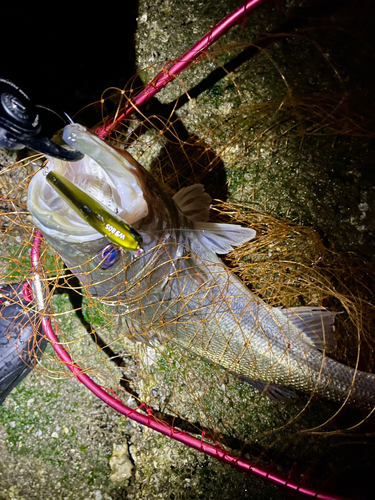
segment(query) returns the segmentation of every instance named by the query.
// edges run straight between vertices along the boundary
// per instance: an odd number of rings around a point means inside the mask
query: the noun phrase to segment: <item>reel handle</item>
[[[79,161],[83,156],[80,152],[68,149],[60,146],[41,134],[42,126],[40,117],[37,108],[26,94],[17,86],[12,82],[6,79],[0,78],[0,147],[13,150],[21,149],[26,146],[48,156],[68,161]]]

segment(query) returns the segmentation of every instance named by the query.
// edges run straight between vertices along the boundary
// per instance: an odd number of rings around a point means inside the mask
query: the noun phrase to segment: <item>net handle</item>
[[[169,83],[175,79],[178,75],[186,69],[198,58],[204,56],[208,48],[218,40],[234,26],[241,23],[246,17],[262,4],[270,0],[248,0],[225,17],[212,28],[196,43],[185,53],[176,60],[166,64],[162,71],[150,82],[146,86],[138,95],[134,96],[124,109],[116,117],[116,118],[101,126],[96,130],[96,134],[103,140],[107,138],[116,128],[121,123],[130,117],[131,114],[144,104]]]

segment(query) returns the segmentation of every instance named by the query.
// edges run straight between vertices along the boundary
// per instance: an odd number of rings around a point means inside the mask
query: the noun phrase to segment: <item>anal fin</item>
[[[292,389],[281,385],[263,382],[264,381],[250,379],[249,377],[245,376],[240,376],[239,379],[249,384],[260,392],[268,396],[272,400],[276,402],[284,402],[289,401],[298,397],[296,392]]]

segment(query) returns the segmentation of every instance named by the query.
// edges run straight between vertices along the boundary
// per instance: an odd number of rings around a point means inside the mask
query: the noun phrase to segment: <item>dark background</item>
[[[83,2],[86,8],[76,8],[75,2],[50,2],[49,8],[39,6],[33,2],[14,2],[1,8],[1,32],[2,39],[0,59],[0,75],[11,80],[27,93],[33,101],[56,110],[64,111],[73,114],[86,105],[98,100],[105,89],[111,86],[123,86],[135,73],[135,55],[134,36],[139,3],[135,0],[126,0],[119,3],[102,3],[100,8],[93,2]]]
[[[109,87],[123,87],[136,74],[134,34],[137,26],[138,0],[123,0],[118,3],[101,3],[100,7],[92,2],[51,3],[47,9],[34,2],[13,2],[1,6],[1,32],[2,40],[0,58],[0,75],[13,81],[25,91],[33,101],[58,111],[66,111],[72,115],[85,106],[100,99],[102,92]],[[371,0],[315,0],[310,3],[310,8],[301,14],[314,17],[335,16],[342,8],[346,13],[346,25],[342,28],[347,29],[371,46],[375,48],[375,2]],[[363,100],[367,103],[362,107],[368,110],[369,102],[368,93],[364,93]],[[283,0],[275,2],[283,10]],[[361,54],[356,54],[360,65]],[[238,0],[238,6],[243,1]],[[358,94],[357,99],[362,100]]]

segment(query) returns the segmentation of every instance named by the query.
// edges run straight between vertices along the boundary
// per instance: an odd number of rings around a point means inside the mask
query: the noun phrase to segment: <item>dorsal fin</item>
[[[173,197],[173,199],[179,208],[184,214],[188,218],[193,221],[207,221],[209,218],[210,205],[212,200],[209,194],[204,191],[204,186],[201,184],[196,184],[180,189]]]
[[[303,306],[285,309],[279,309],[288,319],[295,326],[305,335],[304,341],[309,344],[322,351],[325,349],[326,351],[330,352],[334,350],[336,346],[335,328],[334,325],[335,317],[340,312],[332,312],[319,307],[314,307]]]

